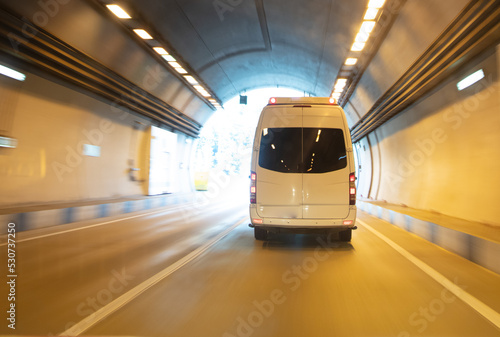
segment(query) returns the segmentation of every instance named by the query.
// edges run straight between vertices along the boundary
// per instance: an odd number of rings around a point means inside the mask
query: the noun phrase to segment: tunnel
[[[1,335],[178,336],[500,336],[500,206],[500,106],[500,1],[496,0],[116,0],[0,0],[0,253],[3,270]],[[328,233],[275,233],[266,240],[255,240],[249,212],[253,174],[248,163],[256,146],[237,144],[237,130],[229,126],[220,130],[239,158],[241,175],[235,176],[232,168],[216,171],[198,168],[203,129],[216,114],[240,118],[228,103],[236,98],[244,107],[252,91],[261,89],[269,100],[280,89],[294,90],[307,100],[327,98],[344,112],[352,142],[356,219],[352,239],[343,241]],[[254,124],[245,129],[254,135]]]

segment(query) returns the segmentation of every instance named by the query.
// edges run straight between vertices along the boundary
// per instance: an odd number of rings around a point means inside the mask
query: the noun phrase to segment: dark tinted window
[[[259,162],[259,166],[271,170],[279,172],[298,173],[323,173],[341,169],[347,166],[346,150],[343,132],[341,129],[315,128],[269,128],[263,130],[260,147]]]

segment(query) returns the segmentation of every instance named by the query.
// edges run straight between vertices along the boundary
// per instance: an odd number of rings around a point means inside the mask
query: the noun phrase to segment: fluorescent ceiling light
[[[347,79],[345,78],[338,78],[336,84],[336,85],[340,85],[341,84],[345,86],[346,82],[347,84]]]
[[[168,62],[176,62],[176,59],[170,55],[162,55],[163,58]]]
[[[174,68],[181,68],[181,65],[179,63],[175,62],[169,62],[170,65]]]
[[[117,5],[106,5],[107,8],[120,19],[131,19],[131,16],[119,6]]]
[[[158,54],[163,55],[168,55],[168,53],[164,48],[160,47],[153,47],[153,48]]]
[[[211,96],[206,90],[206,89],[199,85],[194,85],[193,87],[205,97],[209,97]]]
[[[346,82],[344,81],[337,81],[337,82],[334,87],[336,93],[337,92],[341,92],[344,88],[346,86]]]
[[[357,58],[347,58],[345,62],[345,65],[355,65],[357,62]]]
[[[143,29],[134,29],[133,31],[140,37],[143,39],[147,40],[149,39],[153,39],[152,36]]]
[[[176,71],[182,74],[186,74],[188,73],[185,69],[181,67],[179,67],[175,68]]]
[[[339,99],[341,94],[340,92],[334,92],[331,96],[332,98]]]
[[[459,91],[460,91],[468,87],[477,82],[483,78],[484,78],[484,73],[482,69],[481,69],[468,76],[459,82],[457,83],[457,87]]]
[[[354,42],[354,43],[351,48],[351,51],[359,51],[363,50],[364,46],[365,48],[365,43],[358,42]]]
[[[380,8],[384,6],[385,0],[370,0],[368,4],[368,7],[371,8]]]
[[[213,99],[209,99],[210,102],[216,104],[217,103],[218,104],[216,100],[212,98]]]
[[[355,40],[357,42],[365,43],[368,39],[369,38],[369,34],[360,32],[360,33],[357,34]]]
[[[378,11],[378,9],[376,8],[368,8],[365,14],[364,19],[365,20],[373,20],[377,17]]]
[[[375,21],[364,21],[362,24],[359,32],[368,34],[372,32],[375,26]]]
[[[189,75],[183,77],[191,84],[198,84],[197,80],[193,77]]]
[[[23,74],[10,68],[0,65],[0,74],[4,75],[13,79],[15,79],[19,81],[24,81],[26,77],[27,76]]]

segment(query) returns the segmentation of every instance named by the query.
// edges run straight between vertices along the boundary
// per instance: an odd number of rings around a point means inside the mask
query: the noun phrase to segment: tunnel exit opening
[[[293,89],[283,88],[262,88],[243,93],[247,98],[247,104],[240,104],[240,98],[239,94],[224,104],[224,109],[217,110],[205,124],[198,139],[192,160],[192,173],[195,183],[195,189],[201,191],[208,191],[212,189],[223,190],[241,190],[247,193],[248,178],[250,170],[251,150],[256,126],[262,109],[268,102],[270,97],[304,97],[304,92]],[[242,189],[238,188],[237,184],[241,185]]]

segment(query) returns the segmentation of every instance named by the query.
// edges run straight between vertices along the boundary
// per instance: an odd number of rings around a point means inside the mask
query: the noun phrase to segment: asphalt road
[[[325,236],[305,235],[274,235],[269,242],[255,241],[247,219],[247,205],[239,199],[199,207],[171,207],[155,214],[135,213],[109,219],[89,222],[29,233],[19,233],[17,246],[16,331],[9,330],[4,317],[0,334],[35,335],[57,335],[63,333],[87,335],[242,337],[259,336],[500,336],[500,329],[492,323],[500,311],[500,276],[387,223],[360,212],[358,226],[351,243],[341,243]],[[7,289],[2,286],[2,308],[6,308]],[[6,261],[6,246],[2,244],[0,259]],[[484,317],[484,308],[491,309],[492,316]],[[435,275],[444,279],[438,282]]]

